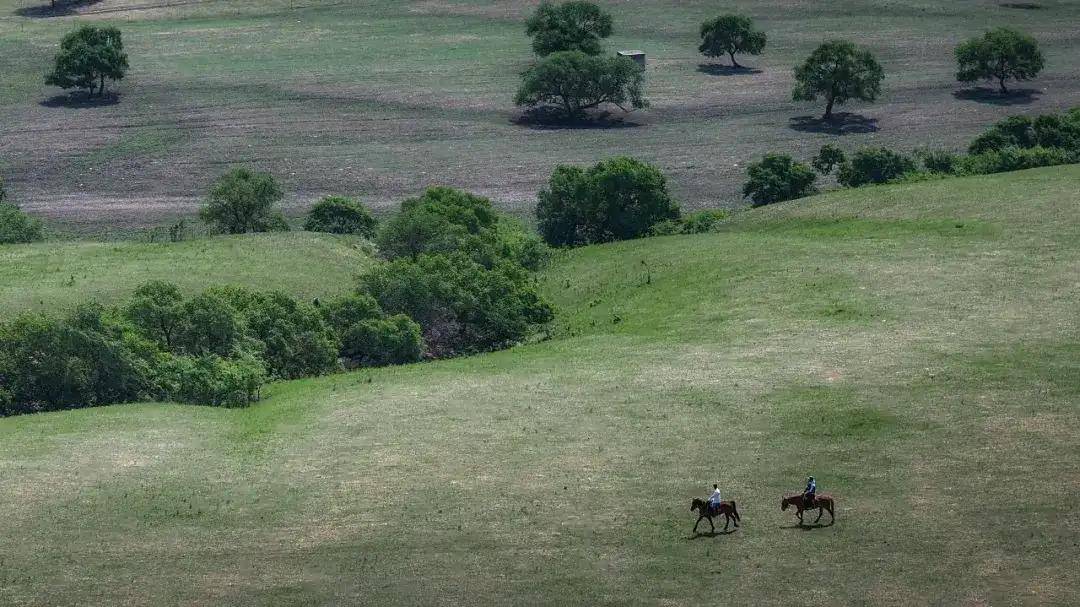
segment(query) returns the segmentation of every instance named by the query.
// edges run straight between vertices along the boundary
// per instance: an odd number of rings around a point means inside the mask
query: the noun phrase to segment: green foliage
[[[279,291],[256,291],[238,287],[227,287],[208,290],[207,295],[219,296],[236,310],[242,319],[247,338],[256,341],[255,346],[271,377],[282,379],[291,379],[328,373],[338,368],[337,357],[339,341],[316,307],[298,301]]]
[[[989,174],[1041,167],[1075,163],[1080,161],[1080,153],[1060,148],[1047,148],[1040,146],[1025,148],[1011,146],[1000,149],[996,149],[977,154],[972,154],[962,158],[958,164],[957,173],[970,175]]]
[[[931,173],[943,175],[952,174],[956,172],[960,160],[960,156],[946,150],[921,150],[917,154],[925,169]]]
[[[793,160],[790,156],[782,154],[768,154],[760,161],[749,166],[747,172],[749,178],[743,189],[743,195],[749,198],[755,207],[807,196],[815,192],[814,183],[817,176],[808,166]]]
[[[540,192],[536,212],[541,234],[548,243],[558,246],[574,246],[592,243],[637,238],[648,234],[654,225],[663,221],[677,219],[680,215],[679,207],[670,197],[665,176],[656,167],[629,157],[619,157],[600,162],[587,170],[576,167],[563,165],[556,167],[547,187]]]
[[[421,360],[424,349],[424,344],[420,325],[404,314],[398,314],[390,317],[364,320],[351,326],[342,336],[342,354],[361,366],[382,366],[415,362]]]
[[[114,27],[98,27],[84,25],[64,37],[61,42],[60,49],[55,57],[53,70],[45,76],[45,83],[66,89],[73,88],[84,89],[93,95],[95,87],[99,96],[104,94],[106,80],[118,81],[123,78],[128,68],[128,58],[124,48],[120,31]]]
[[[382,318],[384,314],[377,301],[369,295],[360,293],[354,293],[339,297],[319,306],[319,310],[327,324],[339,335],[344,335],[350,327],[360,322]]]
[[[846,156],[841,149],[831,144],[827,144],[822,147],[817,155],[812,160],[812,165],[816,171],[822,175],[828,175],[837,167],[843,165],[846,161]]]
[[[166,281],[154,280],[143,284],[136,288],[131,299],[122,310],[129,322],[140,331],[143,336],[153,341],[166,351],[171,351],[178,346],[177,339],[187,321],[183,295],[177,286]]]
[[[0,244],[15,244],[35,242],[44,240],[44,228],[41,221],[25,213],[16,205],[0,201]]]
[[[974,139],[969,147],[969,152],[976,155],[992,151],[999,151],[1010,147],[1021,148],[1041,147],[1080,151],[1080,115],[1074,111],[1058,115],[1041,115],[1034,118],[1027,116],[1011,116],[995,124],[985,132]]]
[[[803,64],[797,67],[794,74],[796,83],[793,93],[793,101],[814,101],[820,96],[826,100],[825,120],[830,118],[835,104],[842,104],[851,99],[873,101],[879,96],[884,75],[882,68],[869,50],[857,47],[854,43],[843,40],[831,40],[820,45]]]
[[[208,290],[186,301],[181,308],[182,320],[174,340],[174,352],[199,356],[211,354],[226,358],[250,349],[253,345],[248,338],[248,330],[243,318],[235,307],[221,291]]]
[[[729,14],[718,17],[703,23],[700,30],[701,43],[698,51],[709,57],[717,57],[728,54],[734,67],[742,67],[736,62],[735,54],[742,54],[759,55],[766,45],[767,37],[765,33],[755,29],[752,19],[746,16]]]
[[[539,295],[535,281],[521,265],[505,262],[489,269],[477,263],[464,253],[458,252],[444,255],[423,254],[415,258],[400,258],[376,267],[360,278],[361,291],[371,295],[387,313],[407,315],[419,323],[430,354],[436,358],[501,348],[525,339],[536,327],[550,321],[553,314],[551,306]]]
[[[447,253],[458,251],[466,252],[476,261],[489,268],[505,258],[533,270],[541,268],[550,258],[550,252],[540,239],[529,232],[518,222],[497,211],[488,199],[447,187],[437,187],[428,189],[423,196],[403,201],[400,212],[385,223],[378,236],[377,243],[381,254],[388,259],[407,257],[414,258],[422,254]]]
[[[201,218],[207,223],[220,232],[230,234],[287,230],[288,226],[275,205],[283,198],[283,192],[270,174],[252,171],[246,168],[236,168],[223,175],[212,187],[206,204],[200,211]]]
[[[227,359],[212,354],[197,356],[165,356],[157,366],[154,377],[155,386],[162,398],[183,402],[226,407],[244,406],[258,400],[261,387],[267,380],[267,374],[262,362],[249,352]]]
[[[4,389],[6,404],[0,413],[8,414],[76,408],[136,400],[144,395],[150,387],[150,366],[137,352],[147,353],[152,349],[138,339],[127,326],[97,306],[88,305],[79,307],[65,319],[56,319],[36,314],[25,314],[0,327],[0,384]]]
[[[303,229],[308,231],[338,234],[354,234],[363,236],[367,238],[374,238],[377,222],[365,206],[355,199],[342,196],[326,196],[312,207],[304,224]]]
[[[583,118],[588,110],[606,104],[614,105],[625,111],[630,111],[626,106],[636,109],[648,107],[643,91],[644,70],[631,59],[620,56],[605,57],[588,55],[579,51],[562,51],[550,55],[536,63],[522,74],[523,81],[514,99],[515,105],[546,110],[568,120],[578,120]]]
[[[908,156],[885,148],[869,148],[857,151],[846,164],[842,166],[839,173],[838,180],[842,185],[849,187],[857,187],[868,184],[880,184],[898,179],[917,170],[915,160]]]
[[[996,80],[1003,94],[1007,93],[1006,82],[1010,80],[1026,81],[1036,77],[1046,62],[1033,36],[1007,28],[999,28],[987,32],[982,36],[964,42],[955,49],[955,55],[958,65],[957,80],[963,82],[972,82],[980,80]]]
[[[572,0],[558,5],[543,1],[526,23],[526,33],[533,38],[532,49],[540,57],[563,51],[577,51],[590,55],[598,55],[603,51],[600,40],[611,35],[613,30],[612,16],[592,2]]]
[[[650,231],[650,235],[656,236],[706,233],[714,231],[729,217],[728,211],[721,209],[708,209],[684,215],[680,218],[662,221],[654,225]]]

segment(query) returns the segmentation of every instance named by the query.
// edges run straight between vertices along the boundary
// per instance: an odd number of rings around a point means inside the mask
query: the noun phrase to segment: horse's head
[[[690,511],[700,510],[704,505],[704,502],[698,498],[693,498],[691,504]]]
[[[790,503],[790,499],[787,497],[783,497],[781,501],[781,510],[785,512]]]

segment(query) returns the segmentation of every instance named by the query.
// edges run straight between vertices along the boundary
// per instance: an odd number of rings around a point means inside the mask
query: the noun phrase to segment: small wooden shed
[[[644,51],[638,50],[623,50],[616,53],[620,56],[630,58],[644,68],[646,64],[646,55]]]

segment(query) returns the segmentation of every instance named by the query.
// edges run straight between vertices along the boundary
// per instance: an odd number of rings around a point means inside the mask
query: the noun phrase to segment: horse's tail
[[[736,521],[741,521],[741,518],[737,510],[736,504],[735,501],[731,501],[732,508],[732,512],[734,517]]]

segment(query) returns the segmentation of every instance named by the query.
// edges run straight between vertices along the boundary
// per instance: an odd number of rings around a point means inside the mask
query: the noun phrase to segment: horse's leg
[[[729,514],[725,514],[725,526],[723,530],[725,532],[729,531],[728,530],[731,519]]]
[[[799,520],[799,524],[801,527],[804,523],[803,518],[803,512],[802,508],[797,510],[797,515]]]
[[[823,514],[823,509],[820,505],[818,509],[819,513],[815,521],[816,525],[820,520]]]
[[[833,504],[830,503],[828,506],[828,510],[830,514],[830,525],[832,525],[835,521],[835,517],[833,509]]]
[[[698,526],[703,517],[704,516],[699,516],[699,518],[696,522],[692,531],[692,533],[696,534]]]
[[[713,518],[710,516],[708,519],[710,523],[711,531],[711,533],[715,533],[715,526],[713,522]]]

